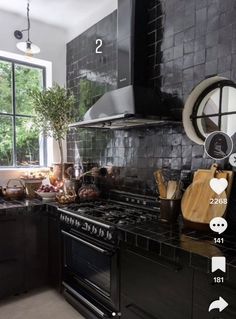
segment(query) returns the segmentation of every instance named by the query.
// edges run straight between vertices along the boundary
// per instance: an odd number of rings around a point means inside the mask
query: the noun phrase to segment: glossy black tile
[[[203,0],[147,0],[148,17],[146,50],[148,54],[146,72],[149,86],[155,87],[162,96],[163,105],[171,109],[175,104],[182,108],[186,99],[196,84],[210,76],[218,74],[236,80],[236,39],[235,35],[236,25],[234,19],[236,11],[236,6],[232,0],[219,1]],[[77,162],[86,160],[95,162],[101,165],[117,166],[121,172],[114,180],[116,186],[122,189],[144,192],[155,192],[155,182],[153,178],[153,170],[160,168],[164,168],[168,170],[190,171],[195,170],[202,166],[208,167],[212,161],[204,157],[202,148],[191,142],[184,133],[181,123],[164,128],[160,127],[148,129],[133,129],[127,132],[125,131],[113,132],[94,130],[83,133],[79,130],[68,134],[68,160]],[[77,104],[75,116],[78,112],[78,108],[89,107],[105,92],[117,87],[117,59],[116,38],[117,28],[116,24],[117,15],[116,12],[107,17],[76,38],[67,45],[67,83],[76,96]],[[104,56],[94,54],[94,39],[99,36],[104,40]],[[128,176],[127,167],[137,170],[135,174]]]
[[[235,242],[236,242],[235,233],[231,233],[228,231],[225,235],[225,241],[223,245],[214,244],[214,234],[184,229],[180,218],[179,222],[173,226],[157,221],[140,225],[138,227],[128,226],[120,228],[121,232],[126,234],[127,244],[135,246],[144,249],[163,257],[164,259],[173,261],[179,264],[186,265],[209,274],[210,271],[211,257],[223,254],[226,258],[229,272],[229,277],[232,279],[236,274],[232,271],[236,269],[235,255],[236,251]],[[128,231],[133,236],[127,235]]]

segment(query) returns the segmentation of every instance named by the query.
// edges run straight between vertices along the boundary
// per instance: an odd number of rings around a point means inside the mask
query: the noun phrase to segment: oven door
[[[66,231],[62,230],[64,249],[63,255],[64,265],[64,272],[63,279],[65,283],[76,289],[76,287],[81,288],[100,301],[104,304],[108,305],[113,309],[118,310],[119,308],[118,265],[117,250],[107,245],[91,241],[91,240],[81,236],[77,231]]]

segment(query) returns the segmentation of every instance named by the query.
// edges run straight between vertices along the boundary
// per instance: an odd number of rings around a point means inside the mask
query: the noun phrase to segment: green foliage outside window
[[[33,124],[34,109],[32,99],[29,94],[30,90],[43,88],[43,70],[39,68],[17,64],[10,62],[0,60],[0,166],[28,166],[39,165],[39,151],[40,147],[39,142],[39,135]]]

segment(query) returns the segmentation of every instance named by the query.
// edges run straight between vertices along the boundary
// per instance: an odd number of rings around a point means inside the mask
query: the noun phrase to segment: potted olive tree
[[[75,100],[73,96],[67,88],[61,87],[56,83],[53,87],[43,90],[36,89],[31,91],[30,95],[33,101],[33,107],[35,114],[35,124],[39,131],[48,137],[53,137],[57,141],[59,148],[60,153],[61,173],[61,181],[64,175],[63,168],[63,148],[62,144],[63,140],[66,136],[68,129],[68,125],[72,122],[73,118],[73,109],[75,104]]]

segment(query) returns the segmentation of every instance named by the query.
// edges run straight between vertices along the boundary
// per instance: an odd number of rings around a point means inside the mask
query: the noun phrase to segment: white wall
[[[41,52],[33,57],[52,62],[52,81],[64,86],[66,83],[66,47],[67,31],[63,29],[37,21],[31,20],[31,40],[41,48]],[[13,34],[16,29],[20,30],[26,28],[26,19],[19,15],[0,10],[0,51],[6,51],[24,56],[24,54],[16,48],[16,44],[18,41]],[[12,178],[16,178],[20,176],[25,169],[19,170],[10,169],[4,170],[0,169],[0,185],[5,185],[8,179]],[[56,143],[50,141],[50,148],[55,150],[51,159],[51,162],[55,162],[59,161]],[[17,59],[17,57],[12,57]]]
[[[40,47],[41,52],[34,57],[52,62],[52,81],[64,86],[66,83],[66,43],[70,41],[108,15],[117,9],[117,1],[110,1],[106,7],[100,7],[94,8],[94,13],[85,19],[80,19],[79,23],[67,30],[31,19],[31,40]],[[14,32],[16,29],[23,30],[26,26],[26,21],[25,17],[12,13],[0,10],[0,51],[6,51],[18,54],[22,53],[16,48],[16,44],[18,41],[14,36]],[[20,176],[24,170],[13,170],[15,169],[3,170],[0,169],[0,186],[5,185],[9,178],[16,178]],[[49,149],[53,149],[53,156],[51,157],[50,162],[59,162],[58,147],[56,141],[49,140]],[[64,144],[64,156],[66,161],[66,148]]]
[[[68,35],[66,30],[31,19],[31,41],[38,45],[42,51],[34,56],[40,59],[44,59],[52,62],[52,66],[53,82],[57,82],[59,84],[64,86],[66,83],[66,44]],[[21,54],[21,52],[16,48],[16,44],[19,40],[15,39],[13,32],[17,29],[21,30],[26,28],[26,18],[17,14],[12,13],[0,10],[0,50],[9,51],[9,52]],[[24,40],[26,35],[24,32]]]
[[[90,16],[86,16],[84,19],[80,19],[80,21],[74,26],[70,28],[68,33],[67,42],[69,42],[95,24],[117,9],[117,0],[110,1],[105,5],[107,6],[99,6],[99,0],[96,8],[94,8],[93,14],[90,14]]]

